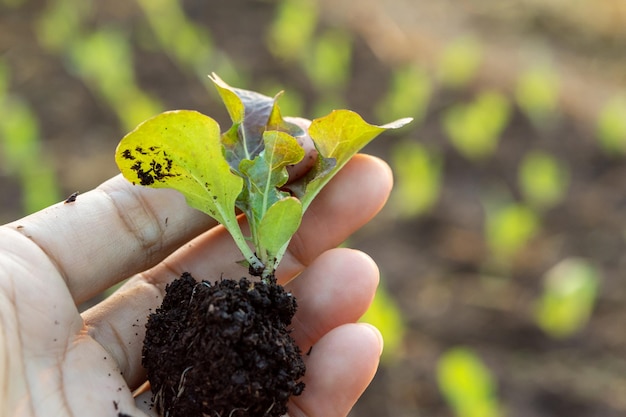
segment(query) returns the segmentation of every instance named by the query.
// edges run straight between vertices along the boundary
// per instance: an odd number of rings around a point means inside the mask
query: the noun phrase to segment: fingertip
[[[372,257],[368,254],[362,251],[355,249],[346,249],[344,249],[353,252],[354,256],[359,259],[360,264],[361,263],[364,273],[370,278],[373,283],[375,288],[378,286],[380,279],[380,271],[378,265]]]
[[[335,256],[342,256],[345,264],[349,265],[353,272],[349,275],[347,269],[344,275],[347,276],[349,280],[353,282],[353,288],[355,287],[362,292],[362,299],[367,299],[367,303],[365,307],[369,308],[375,296],[380,280],[380,273],[378,265],[371,256],[361,250],[350,248],[337,248]]]
[[[376,195],[382,202],[381,207],[385,203],[389,196],[393,187],[393,171],[387,162],[376,156],[365,154],[356,154],[346,167],[352,165],[360,171],[360,175],[365,178],[365,182],[368,186],[371,193],[376,193]]]
[[[292,403],[295,407],[290,408],[310,417],[333,416],[342,416],[347,414],[372,380],[378,367],[381,346],[381,342],[377,330],[373,330],[371,325],[351,323],[340,326],[326,334],[313,348],[310,355],[306,357],[307,373],[304,378],[306,387],[302,396],[292,398]]]
[[[381,178],[388,186],[390,190],[393,185],[393,171],[389,164],[384,160],[378,156],[362,154],[357,155],[361,157],[366,157],[370,159],[372,163],[378,165],[377,169],[379,169],[381,173]]]
[[[377,344],[379,348],[378,353],[379,358],[382,354],[384,349],[384,339],[380,330],[373,325],[369,323],[363,322],[357,323],[357,324],[367,330],[375,340],[371,345]]]

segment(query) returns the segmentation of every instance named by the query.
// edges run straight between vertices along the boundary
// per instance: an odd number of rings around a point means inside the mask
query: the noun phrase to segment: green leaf
[[[232,87],[225,82],[214,73],[210,78],[214,83],[222,99],[233,122],[233,126],[223,135],[222,142],[225,148],[226,159],[234,170],[239,171],[241,160],[253,160],[264,149],[263,135],[266,130],[277,130],[293,134],[301,133],[301,129],[283,119],[278,106],[277,101],[282,91],[272,98],[256,92]]]
[[[208,214],[224,225],[236,239],[243,240],[235,215],[235,202],[243,186],[243,179],[232,173],[222,153],[219,125],[211,118],[195,111],[180,110],[163,113],[144,122],[122,139],[116,151],[116,161],[121,172],[131,183],[158,188],[172,188],[182,193],[190,206]]]
[[[231,87],[215,74],[211,77],[222,99],[233,122],[233,126],[224,139],[224,145],[226,149],[226,158],[233,169],[238,170],[240,162],[245,159],[251,160],[263,150],[263,134],[275,103],[275,99],[255,92]]]
[[[242,124],[245,116],[245,107],[242,99],[236,92],[240,90],[231,87],[222,80],[218,75],[214,73],[209,77],[213,82],[222,100],[225,105],[231,119],[235,125]],[[258,100],[263,101],[270,98],[259,94]]]
[[[381,133],[388,129],[397,129],[409,123],[412,119],[406,118],[381,126],[372,125],[364,121],[357,113],[347,110],[335,110],[328,115],[314,120],[309,128],[309,134],[314,142],[319,154],[317,162],[307,175],[294,183],[289,185],[289,189],[301,200],[305,211],[314,198],[335,174],[348,162],[350,158]]]
[[[239,207],[248,215],[249,220],[259,222],[264,217],[265,213],[273,204],[289,195],[288,193],[278,190],[289,180],[286,166],[298,163],[304,156],[304,151],[299,145],[295,138],[286,133],[277,131],[266,131],[263,136],[265,146],[263,151],[253,160],[243,160],[240,165],[240,172],[249,180],[244,199],[240,197]]]
[[[299,200],[293,197],[288,197],[275,203],[268,209],[259,225],[258,233],[261,246],[266,249],[269,254],[278,254],[282,247],[286,245],[299,227],[302,216],[302,206]]]
[[[292,136],[300,136],[306,133],[297,124],[294,124],[286,121],[283,117],[280,108],[277,103],[278,98],[282,97],[284,92],[280,91],[274,98],[275,101],[271,111],[269,117],[266,127],[267,130],[275,130],[288,133]]]

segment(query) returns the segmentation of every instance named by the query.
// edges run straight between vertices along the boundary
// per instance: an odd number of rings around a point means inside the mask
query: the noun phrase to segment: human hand
[[[68,204],[61,203],[0,228],[0,414],[11,416],[66,416],[70,415],[119,416],[155,415],[149,406],[149,393],[136,396],[146,377],[140,361],[147,315],[160,305],[166,285],[187,270],[199,279],[213,280],[220,276],[240,277],[241,271],[234,263],[240,256],[228,233],[211,219],[188,207],[177,192],[134,187],[119,175]],[[371,303],[378,280],[378,269],[371,259],[358,251],[334,248],[381,210],[391,188],[391,171],[379,159],[357,154],[312,203],[277,272],[278,280],[298,298],[299,310],[293,320],[293,335],[304,353],[313,348],[304,358],[307,368],[305,392],[289,402],[289,417],[344,417],[372,379],[383,347],[379,332],[368,325],[354,323]],[[133,277],[109,298],[81,314],[76,306],[129,276]]]

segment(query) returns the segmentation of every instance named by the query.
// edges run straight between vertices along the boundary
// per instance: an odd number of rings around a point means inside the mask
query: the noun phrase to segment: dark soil
[[[276,283],[253,282],[243,277],[239,281],[224,279],[211,283],[207,281],[196,282],[190,274],[186,273],[168,286],[161,307],[149,317],[143,351],[143,364],[147,371],[157,409],[165,416],[209,416],[250,417],[261,416],[276,417],[283,416],[287,411],[286,404],[291,395],[299,395],[305,388],[300,380],[306,371],[300,350],[291,336],[289,326],[297,307],[295,298]]]

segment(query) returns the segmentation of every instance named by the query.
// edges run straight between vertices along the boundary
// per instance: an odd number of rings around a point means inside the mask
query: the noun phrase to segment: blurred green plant
[[[80,38],[82,34],[85,30],[83,26],[85,20],[90,17],[93,11],[93,4],[91,0],[56,0],[48,3],[44,11],[36,21],[35,28],[39,44],[48,51],[54,53],[61,53],[71,45],[75,40]]]
[[[0,57],[0,100],[4,100],[4,99],[8,94],[10,82],[10,70],[7,64]]]
[[[289,91],[280,96],[280,105],[281,113],[286,116],[292,116],[304,114],[304,110],[305,104],[303,96],[294,88],[290,88]],[[259,88],[259,92],[268,96],[271,97],[275,96],[277,91],[284,91],[285,86],[274,80],[268,79],[261,80],[261,87]]]
[[[310,52],[310,45],[317,26],[319,14],[316,2],[312,0],[284,0],[279,3],[275,18],[269,29],[266,40],[269,49],[274,56],[290,61],[297,61]]]
[[[489,370],[478,356],[471,349],[460,347],[447,350],[439,359],[437,366],[437,377],[440,390],[457,417],[496,417],[504,415],[497,396],[496,385]]]
[[[183,70],[190,71],[213,89],[207,77],[208,69],[218,72],[229,79],[237,81],[240,86],[242,80],[227,56],[215,48],[210,32],[207,28],[194,24],[186,15],[179,1],[167,0],[138,0],[138,4],[142,9],[149,25],[154,35],[152,39],[156,41],[161,49]]]
[[[279,2],[275,17],[267,33],[266,42],[268,48],[274,56],[292,63],[296,63],[300,66],[315,89],[318,95],[311,112],[313,117],[319,117],[325,115],[333,109],[345,107],[344,91],[349,82],[351,74],[352,46],[353,36],[346,30],[338,28],[328,28],[317,33],[319,17],[318,5],[313,0],[283,0]]]
[[[311,112],[311,117],[313,118],[322,117],[330,113],[332,110],[347,107],[344,101],[343,95],[338,92],[329,92],[321,95],[316,99],[313,105]]]
[[[375,297],[370,307],[360,321],[374,325],[382,334],[384,341],[384,349],[381,360],[386,363],[390,363],[399,358],[402,349],[402,345],[406,331],[406,325],[404,321],[402,313],[399,308],[396,301],[388,291],[384,285],[380,285],[377,290]]]
[[[416,122],[421,122],[425,116],[432,95],[433,87],[433,83],[431,77],[424,69],[417,65],[408,65],[393,70],[391,83],[385,96],[376,106],[376,111],[377,117],[381,120],[393,120],[407,114],[413,117]]]
[[[564,164],[554,157],[542,151],[535,150],[527,153],[521,162],[518,172],[518,182],[525,199],[533,208],[540,210],[548,209],[559,203],[564,197],[567,192],[569,181],[569,174],[568,170]]]
[[[393,145],[390,162],[395,174],[395,184],[391,199],[390,208],[399,216],[403,218],[411,218],[424,213],[431,209],[437,201],[440,193],[443,162],[443,158],[429,151],[423,146],[412,141],[406,140]]]
[[[27,103],[18,97],[8,94],[9,74],[8,68],[4,63],[0,62],[0,112],[3,116],[0,120],[0,143],[2,168],[19,179],[21,194],[21,204],[24,214],[30,214],[60,200],[61,195],[53,164],[44,154],[41,148],[40,133],[37,118]]]
[[[501,135],[508,123],[511,111],[510,104],[507,98],[500,93],[493,91],[482,91],[473,102],[466,104],[459,103],[452,106],[444,113],[442,123],[445,132],[457,150],[468,159],[481,160],[492,155],[495,151]]]
[[[542,128],[547,126],[554,118],[558,110],[560,89],[560,84],[558,76],[552,67],[544,64],[545,65],[536,65],[526,69],[519,77],[515,89],[515,97],[518,104],[521,109],[537,127]]]
[[[139,88],[135,79],[132,59],[132,54],[124,33],[114,28],[101,28],[101,29],[74,41],[71,46],[70,53],[71,62],[77,72],[89,87],[106,102],[117,115],[124,129],[131,130],[140,122],[160,112],[162,107],[158,100],[148,95]]]
[[[536,303],[534,313],[536,322],[541,329],[549,335],[555,338],[566,338],[580,331],[589,321],[595,302],[599,284],[599,274],[595,267],[583,258],[569,258],[560,262],[548,271],[544,277],[544,291]]]
[[[304,54],[302,60],[302,65],[314,86],[321,92],[343,90],[349,81],[351,64],[352,44],[352,37],[347,31],[338,29],[329,29],[312,39],[310,53]]]
[[[486,232],[488,244],[493,255],[493,262],[507,264],[511,258],[527,245],[540,229],[540,220],[535,212],[527,206],[516,203],[510,203],[487,210]]]
[[[483,48],[479,41],[472,36],[466,35],[453,40],[445,46],[438,60],[436,72],[439,82],[444,86],[454,88],[460,88],[465,86],[472,81],[475,77],[483,60]]]
[[[604,151],[610,154],[626,154],[626,97],[619,96],[612,99],[607,102],[602,109],[599,115],[597,123],[597,133],[601,147]]]
[[[140,89],[136,82],[133,63],[133,54],[125,33],[120,29],[109,27],[98,28],[94,31],[88,31],[84,24],[94,10],[91,0],[56,0],[51,2],[39,18],[36,25],[36,32],[40,44],[50,52],[66,56],[72,68],[91,90],[105,102],[117,116],[125,130],[130,130],[140,122],[161,111],[162,107],[158,100],[150,96]],[[175,2],[159,0],[159,3],[173,4]],[[186,33],[185,29],[181,28],[179,34]]]
[[[24,4],[25,4],[26,0],[0,0],[0,5],[2,5],[6,6],[10,8],[18,8]]]

